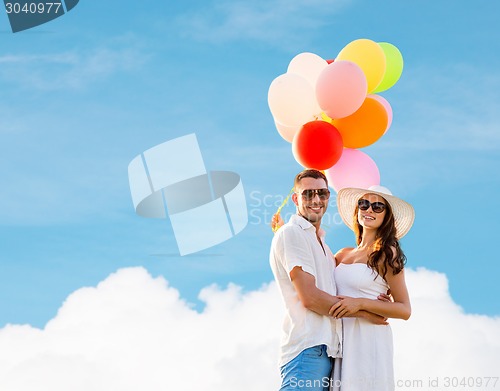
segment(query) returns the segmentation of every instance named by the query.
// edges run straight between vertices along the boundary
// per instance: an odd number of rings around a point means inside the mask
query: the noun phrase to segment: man
[[[334,260],[331,252],[324,240],[325,234],[320,227],[322,218],[327,209],[330,194],[326,177],[322,172],[315,170],[304,170],[295,177],[292,199],[297,208],[297,213],[291,217],[289,222],[278,230],[273,239],[270,254],[270,262],[273,273],[285,303],[286,313],[283,325],[283,335],[279,362],[282,381],[280,391],[302,389],[310,391],[328,390],[334,357],[341,357],[341,321],[328,316],[329,310],[339,299],[335,297],[336,293],[334,278]],[[384,323],[383,317],[361,311],[354,315],[365,317],[376,323]]]

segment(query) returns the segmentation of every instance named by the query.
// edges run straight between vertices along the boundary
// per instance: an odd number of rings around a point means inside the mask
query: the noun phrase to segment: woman
[[[399,245],[399,239],[409,231],[414,220],[414,211],[411,205],[392,195],[366,189],[346,188],[339,191],[337,201],[339,212],[345,224],[356,233],[357,248],[343,248],[336,255],[335,279],[339,296],[342,300],[331,307],[330,314],[335,317],[343,319],[343,333],[344,337],[341,376],[341,391],[386,391],[394,389],[392,332],[389,325],[375,325],[360,318],[346,317],[360,310],[365,310],[389,318],[409,319],[411,312],[410,302],[404,276],[405,256]],[[390,290],[393,301],[380,301],[376,297]]]

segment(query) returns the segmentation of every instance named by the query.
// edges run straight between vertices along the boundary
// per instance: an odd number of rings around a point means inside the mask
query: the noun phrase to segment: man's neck
[[[321,224],[321,220],[314,222],[310,220],[306,217],[299,213],[296,213],[307,221],[311,223],[315,228],[316,230],[316,234],[318,235],[320,228]]]

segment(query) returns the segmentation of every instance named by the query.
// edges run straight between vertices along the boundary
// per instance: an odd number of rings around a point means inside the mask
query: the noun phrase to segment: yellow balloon
[[[366,77],[368,86],[368,93],[373,92],[381,82],[383,80],[386,69],[386,57],[384,51],[377,42],[367,39],[359,39],[351,42],[343,48],[337,56],[336,60],[350,61],[356,63],[363,71]]]

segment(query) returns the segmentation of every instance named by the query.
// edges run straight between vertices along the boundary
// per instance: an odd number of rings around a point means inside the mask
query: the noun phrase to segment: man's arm
[[[327,293],[317,288],[315,281],[315,277],[311,274],[303,270],[300,266],[295,266],[290,273],[291,280],[300,300],[305,308],[322,315],[330,316],[329,313],[330,308],[340,300],[336,297]]]
[[[316,285],[314,276],[302,270],[301,266],[295,266],[290,273],[291,280],[300,300],[304,306],[306,308],[321,315],[330,316],[329,312],[331,307],[335,304],[340,301],[340,299],[321,290]],[[347,316],[354,317],[361,317],[366,319],[375,324],[387,324],[386,320],[384,317],[364,311],[358,311],[358,312]]]

